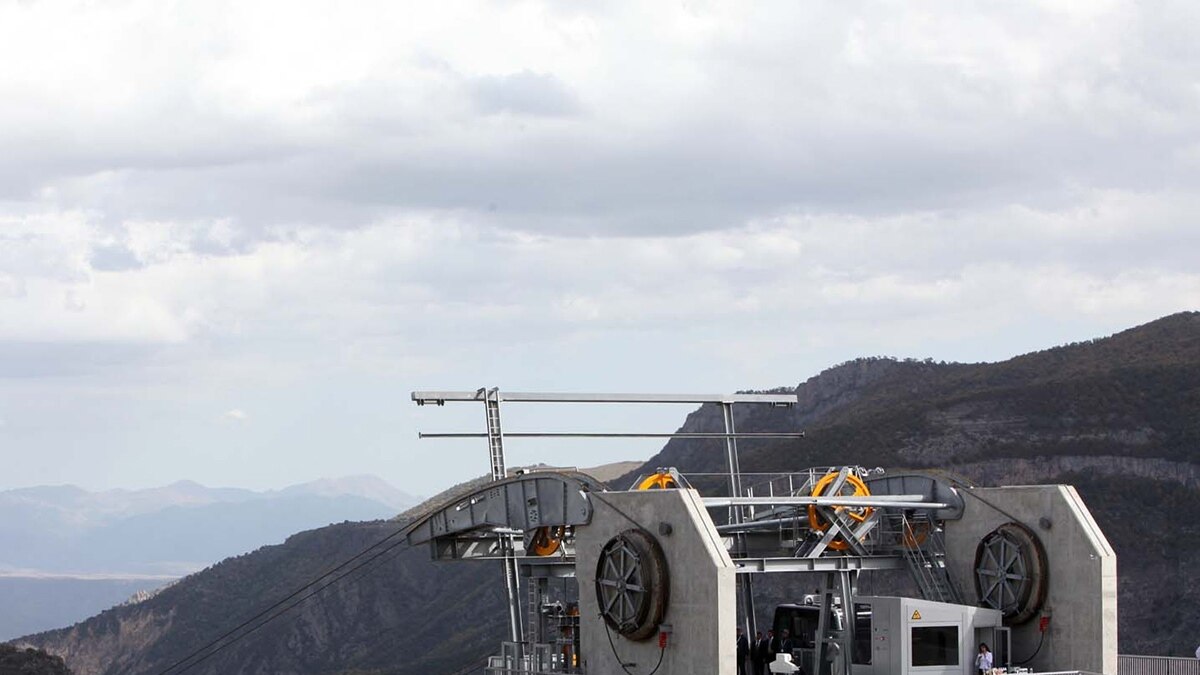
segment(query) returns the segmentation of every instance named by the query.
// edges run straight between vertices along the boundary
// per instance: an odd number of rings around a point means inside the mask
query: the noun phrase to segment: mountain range
[[[0,639],[73,623],[124,600],[138,592],[152,590],[227,557],[278,542],[297,531],[346,520],[360,521],[390,517],[419,501],[371,475],[326,479],[270,491],[206,487],[187,480],[154,489],[93,492],[73,486],[43,486],[0,491],[0,608]]]
[[[1171,316],[1109,337],[1045,350],[996,363],[963,364],[867,357],[836,366],[783,391],[796,392],[799,404],[791,409],[744,407],[736,415],[738,431],[806,431],[804,440],[742,442],[740,457],[744,472],[773,472],[849,463],[889,468],[937,468],[981,484],[1074,483],[1118,553],[1121,653],[1190,655],[1200,628],[1200,587],[1190,583],[1200,569],[1200,312]],[[258,630],[209,654],[187,672],[367,675],[470,672],[503,639],[505,619],[496,564],[432,564],[426,551],[400,548],[383,556]],[[129,675],[158,672],[344,559],[351,558],[416,516],[419,507],[392,521],[340,524],[294,535],[282,544],[230,559],[185,579],[142,603],[110,610],[74,626],[29,636],[22,641],[62,656],[79,675]],[[724,455],[711,440],[678,439],[613,485],[624,487],[631,476],[665,465],[689,472],[723,471]],[[722,431],[721,409],[703,405],[684,420],[682,431]],[[423,506],[452,499],[470,485],[440,495]]]

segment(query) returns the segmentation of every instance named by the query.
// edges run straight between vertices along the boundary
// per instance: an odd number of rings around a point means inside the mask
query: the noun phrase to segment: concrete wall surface
[[[966,505],[963,519],[946,523],[947,560],[950,572],[967,603],[978,603],[974,577],[976,547],[985,536],[1004,523],[1017,521],[1036,534],[1044,546],[1049,570],[1048,590],[1041,614],[1049,616],[1049,627],[1040,646],[1039,617],[1012,628],[1013,660],[1022,661],[1037,653],[1026,665],[1037,671],[1080,670],[1113,675],[1117,674],[1117,574],[1116,555],[1073,486],[1054,485],[963,489]]]
[[[661,657],[657,639],[630,641],[615,631],[606,631],[595,594],[595,578],[599,552],[614,535],[640,527],[654,536],[663,548],[669,572],[670,592],[663,623],[672,626],[672,634],[656,675],[736,675],[735,656],[736,603],[734,566],[695,490],[647,490],[590,494],[595,512],[589,525],[576,527],[576,566],[580,592],[581,653],[588,675],[626,675],[621,663],[635,663],[627,669],[634,673],[649,673]],[[662,534],[661,524],[670,525],[670,534]]]

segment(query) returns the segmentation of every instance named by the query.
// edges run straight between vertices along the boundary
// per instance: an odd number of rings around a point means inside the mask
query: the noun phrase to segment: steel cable
[[[326,588],[340,581],[359,569],[406,542],[403,539],[388,546],[357,565],[275,613],[271,613],[314,586],[398,536],[406,532],[410,526],[406,524],[355,555],[301,586],[287,596],[278,601],[157,673],[157,675],[167,675],[173,671],[176,675],[187,671],[228,647],[234,644]],[[264,620],[227,642],[222,642],[264,617]],[[209,649],[213,650],[207,654],[199,656]]]

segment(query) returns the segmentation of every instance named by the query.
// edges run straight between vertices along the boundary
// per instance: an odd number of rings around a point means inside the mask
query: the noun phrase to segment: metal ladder
[[[491,476],[493,481],[505,479],[506,475],[505,460],[504,456],[500,412],[500,396],[498,388],[484,390],[487,437],[489,449]]]
[[[900,544],[907,566],[923,597],[927,600],[949,603],[962,604],[961,596],[949,575],[946,565],[944,541],[940,531],[932,518],[927,515],[910,519],[907,515],[901,514],[901,537]],[[923,528],[925,535],[923,540],[918,540],[921,530],[916,528]]]

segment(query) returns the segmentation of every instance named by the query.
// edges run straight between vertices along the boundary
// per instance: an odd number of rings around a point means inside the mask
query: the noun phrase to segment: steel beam
[[[631,393],[550,393],[533,392],[499,392],[500,399],[506,402],[553,402],[576,403],[676,403],[680,404],[715,403],[744,403],[792,406],[797,402],[797,396],[793,394],[782,395],[776,394],[671,394]],[[411,395],[413,401],[420,405],[434,404],[439,405],[449,402],[483,402],[488,394],[483,390],[473,391],[414,391]]]
[[[797,439],[806,437],[804,432],[754,432],[742,433],[696,432],[661,432],[645,433],[603,432],[504,432],[504,438],[678,438],[703,439]],[[484,438],[488,436],[485,432],[419,432],[418,439],[461,438]]]
[[[885,556],[825,556],[814,558],[781,557],[765,558],[733,558],[737,574],[819,572],[833,572],[849,570],[882,570],[903,569],[905,565],[903,558],[897,555]]]
[[[519,566],[523,576],[534,578],[574,578],[576,574],[574,558],[557,558],[551,559],[540,557],[519,558]]]
[[[717,531],[724,534],[743,532],[747,533],[772,531],[787,525],[793,525],[797,523],[807,523],[808,517],[806,513],[800,511],[799,514],[785,517],[753,520],[738,524],[726,524],[716,526]],[[889,503],[884,507],[875,507],[880,508],[895,507],[897,503]]]

